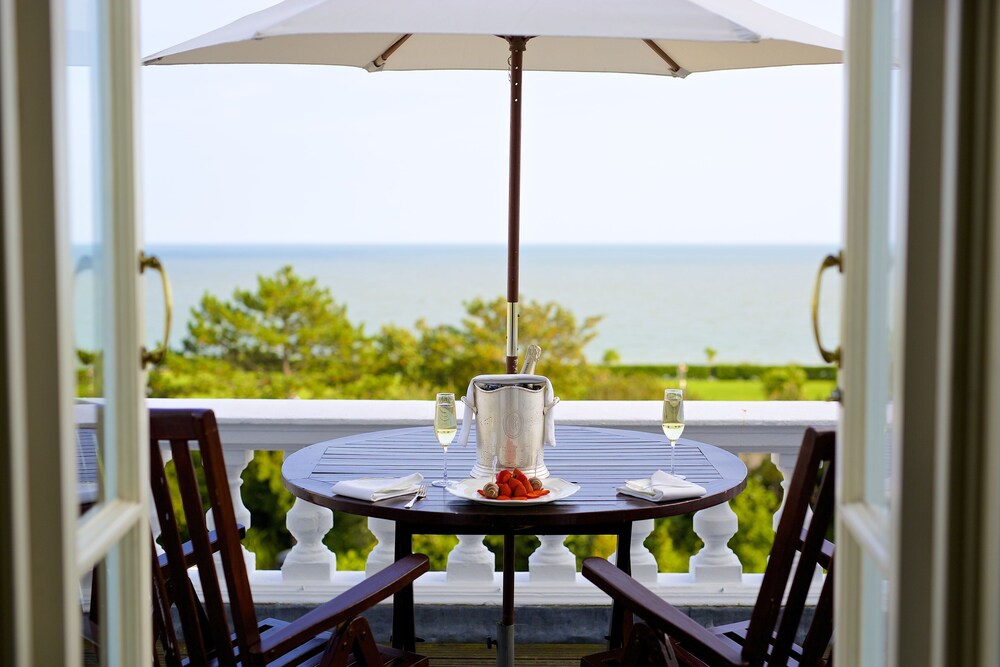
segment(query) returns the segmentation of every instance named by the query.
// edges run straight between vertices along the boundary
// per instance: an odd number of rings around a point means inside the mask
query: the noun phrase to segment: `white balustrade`
[[[370,576],[391,564],[394,560],[395,548],[395,522],[389,520],[371,517],[367,520],[368,529],[375,536],[376,544],[367,558],[365,570],[366,576]]]
[[[332,581],[336,570],[336,555],[328,549],[322,540],[332,528],[334,523],[332,511],[297,498],[286,516],[286,525],[296,543],[285,558],[281,568],[283,579],[287,581]]]
[[[789,483],[798,459],[798,452],[793,453],[772,453],[771,460],[782,475],[781,487],[783,492],[781,502],[772,519],[772,527],[776,532],[786,504]],[[804,529],[808,527],[813,514],[811,508],[807,506],[803,524]],[[822,568],[817,566],[814,575],[814,581],[823,577]],[[792,572],[798,567],[799,554],[796,552],[793,559]]]
[[[644,542],[652,532],[655,524],[652,519],[633,522],[630,545],[630,564],[631,576],[638,581],[648,584],[656,581],[658,573],[658,566],[654,555],[645,547]],[[617,551],[608,558],[613,562],[617,563]]]
[[[705,546],[690,559],[689,569],[696,583],[740,583],[742,578],[742,566],[736,554],[728,547],[728,543],[738,530],[738,519],[727,502],[697,512],[694,517],[694,531],[703,542]]]
[[[564,544],[569,535],[539,535],[540,545],[529,557],[529,579],[532,583],[551,584],[561,584],[574,582],[576,577],[576,557]]]
[[[485,535],[458,535],[458,543],[450,552],[447,561],[447,572],[446,579],[448,583],[458,583],[472,585],[480,584],[492,586],[494,580],[495,564],[495,558],[483,542]]]
[[[241,474],[251,460],[253,448],[291,451],[320,440],[376,430],[426,424],[426,406],[424,401],[231,401],[197,400],[196,405],[216,410],[237,521],[250,528],[250,512],[240,497]],[[752,604],[761,575],[743,574],[740,561],[727,544],[737,531],[737,518],[727,503],[696,513],[693,528],[705,545],[691,560],[690,573],[658,573],[654,555],[642,544],[654,528],[652,519],[634,523],[630,548],[632,575],[658,593],[686,606]],[[836,407],[826,403],[708,403],[689,401],[687,436],[721,446],[733,452],[769,452],[784,477],[782,485],[786,490],[805,426],[833,428],[837,421]],[[254,555],[245,551],[254,597],[262,602],[320,601],[358,581],[362,573],[337,570],[335,557],[321,542],[332,525],[332,513],[297,499],[286,520],[296,542],[280,573],[254,569]],[[489,604],[499,604],[494,556],[483,544],[483,535],[461,536],[448,558],[447,572],[429,573],[416,582],[417,600],[447,603],[481,603],[484,589]],[[520,604],[605,604],[607,598],[576,572],[574,555],[565,547],[566,536],[540,536],[541,546],[531,555],[526,580],[519,580],[517,593]],[[657,433],[659,425],[648,423],[648,414],[655,414],[657,402],[561,402],[560,424],[626,428]],[[370,518],[367,525],[378,542],[366,561],[365,577],[386,566],[394,560],[395,524],[389,520]],[[191,400],[153,399],[150,407],[190,406]],[[777,526],[783,503],[772,519]]]
[[[781,501],[779,506],[773,515],[772,522],[772,527],[776,531],[786,504],[789,483],[798,459],[798,451],[789,453],[772,453],[771,458],[772,462],[782,475],[782,480],[780,484],[783,492]],[[812,513],[811,509],[807,507],[807,511],[804,526],[808,526]]]
[[[249,530],[251,523],[251,514],[249,509],[244,505],[241,493],[243,481],[241,477],[242,473],[253,459],[253,451],[228,449],[224,447],[223,453],[233,506],[236,521]],[[248,575],[256,571],[256,554],[241,546]],[[215,530],[214,519],[210,510],[206,514],[208,529]]]

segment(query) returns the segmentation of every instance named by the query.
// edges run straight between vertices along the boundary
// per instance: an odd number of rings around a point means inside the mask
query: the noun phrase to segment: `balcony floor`
[[[598,652],[604,649],[604,645],[582,644],[523,644],[516,647],[515,658],[517,667],[577,667],[582,656]],[[494,667],[496,658],[496,648],[487,648],[485,642],[477,644],[443,643],[439,644],[419,644],[418,651],[422,654],[428,656],[433,667]],[[99,661],[92,647],[84,645],[82,667],[98,667]]]
[[[603,645],[586,644],[517,644],[515,652],[516,667],[577,667],[582,656],[605,650]],[[496,660],[496,648],[487,648],[485,642],[478,644],[419,644],[417,651],[429,657],[432,665],[448,667],[492,667]]]

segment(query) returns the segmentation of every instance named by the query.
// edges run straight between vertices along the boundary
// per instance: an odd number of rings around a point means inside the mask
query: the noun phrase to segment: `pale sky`
[[[200,65],[141,68],[141,104],[144,218],[146,243],[506,243],[507,210],[508,82],[504,72],[382,72],[325,66]],[[524,73],[521,243],[838,243],[842,237],[844,125],[843,66],[832,65],[694,74],[683,80],[641,75]],[[274,0],[141,0],[141,53],[146,56],[270,5]],[[844,0],[767,0],[760,3],[842,35]]]

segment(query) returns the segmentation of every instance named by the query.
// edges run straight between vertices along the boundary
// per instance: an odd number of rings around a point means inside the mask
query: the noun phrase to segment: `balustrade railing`
[[[240,497],[241,475],[257,449],[291,452],[317,442],[373,430],[430,425],[430,401],[324,401],[152,399],[150,407],[208,407],[216,411],[238,520],[250,527],[251,515]],[[321,541],[334,528],[332,511],[298,500],[286,516],[287,528],[296,541],[279,570],[256,570],[253,553],[245,553],[255,600],[259,603],[311,603],[324,601],[392,561],[395,525],[390,521],[370,518],[368,526],[378,543],[367,559],[365,571],[338,571],[336,557]],[[679,606],[753,605],[761,575],[744,573],[741,562],[727,544],[738,530],[737,517],[727,503],[695,513],[694,530],[705,546],[691,558],[688,573],[660,573],[655,558],[642,543],[653,530],[653,520],[635,522],[630,550],[633,576]],[[720,446],[734,453],[768,453],[786,481],[793,468],[805,427],[834,428],[838,417],[836,404],[817,402],[688,402],[686,437]],[[448,557],[446,571],[425,574],[414,586],[417,604],[500,604],[500,573],[494,570],[494,556],[483,543],[484,535],[461,536]],[[540,536],[540,545],[529,558],[528,573],[516,573],[518,605],[604,605],[606,597],[576,572],[576,559],[564,543],[568,536]],[[658,401],[561,402],[557,421],[566,424],[660,432]],[[779,507],[772,520],[776,526],[783,507]]]

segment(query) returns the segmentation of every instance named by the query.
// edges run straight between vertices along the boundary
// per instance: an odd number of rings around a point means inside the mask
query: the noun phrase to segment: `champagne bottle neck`
[[[537,345],[534,344],[529,346],[525,354],[525,359],[522,367],[520,371],[521,374],[535,374],[536,365],[541,353],[541,348]]]

